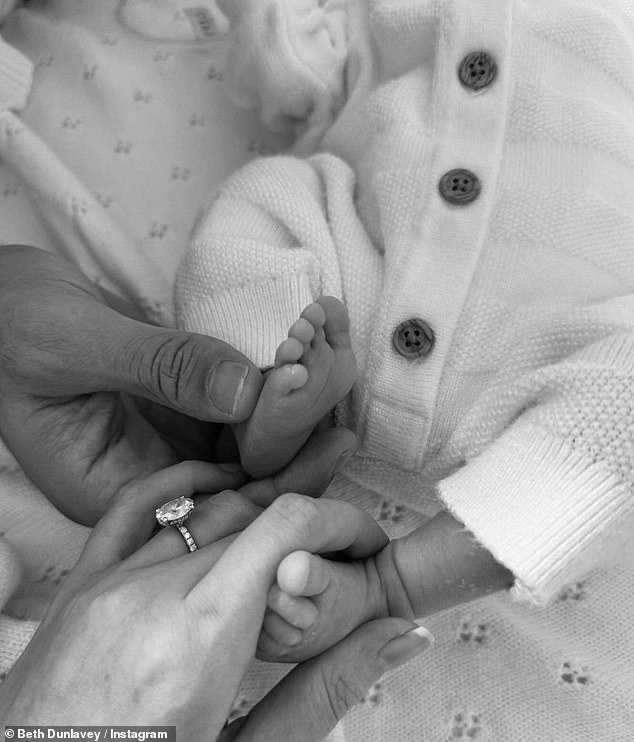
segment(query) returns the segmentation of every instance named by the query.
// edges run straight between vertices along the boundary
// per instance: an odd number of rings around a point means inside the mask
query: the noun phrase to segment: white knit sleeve
[[[597,567],[634,561],[634,337],[634,298],[626,296],[578,311],[575,317],[562,322],[544,342],[577,348],[559,361],[535,368],[503,388],[492,388],[474,405],[463,428],[475,440],[491,439],[461,469],[440,483],[440,494],[446,506],[500,562],[516,575],[515,595],[543,606],[555,598],[564,585]],[[580,338],[588,338],[588,342],[580,348]]]
[[[39,623],[35,621],[20,620],[0,613],[0,682],[15,663],[30,641]],[[0,610],[3,609],[19,583],[21,572],[19,561],[17,555],[8,542],[0,537]]]
[[[181,329],[217,337],[233,345],[260,367],[270,367],[273,363],[276,349],[305,306],[324,292],[341,297],[340,281],[334,244],[326,217],[327,189],[321,170],[314,162],[287,157],[279,157],[259,160],[247,166],[228,181],[199,225],[190,249],[178,271],[175,292],[176,323]],[[328,164],[336,159],[320,155],[315,162]]]

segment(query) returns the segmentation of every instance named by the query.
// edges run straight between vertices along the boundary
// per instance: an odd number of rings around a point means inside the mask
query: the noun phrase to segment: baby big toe
[[[349,322],[347,309],[343,303],[334,297],[328,296],[324,296],[319,300],[324,309],[324,314],[326,318],[324,329],[328,343],[334,348],[338,346],[350,347]]]
[[[331,571],[327,562],[320,557],[306,551],[296,551],[284,558],[277,568],[277,583],[281,590],[292,596],[315,596],[324,592],[330,583]]]

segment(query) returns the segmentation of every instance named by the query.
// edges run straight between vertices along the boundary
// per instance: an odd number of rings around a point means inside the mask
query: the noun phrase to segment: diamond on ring
[[[165,503],[156,509],[155,513],[157,522],[162,526],[171,526],[175,527],[181,525],[189,516],[194,508],[194,501],[189,497],[181,496]]]
[[[181,496],[165,503],[160,507],[155,510],[155,516],[158,524],[164,527],[172,527],[178,530],[182,536],[190,552],[196,551],[198,547],[194,539],[189,531],[184,524],[194,508],[194,502],[190,497]]]

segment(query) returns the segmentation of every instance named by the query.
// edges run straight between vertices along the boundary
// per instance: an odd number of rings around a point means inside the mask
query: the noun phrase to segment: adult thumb
[[[262,374],[244,355],[223,341],[198,334],[158,328],[119,316],[112,339],[113,356],[108,368],[110,377],[107,382],[114,389],[141,396],[202,420],[217,422],[236,422],[246,419],[255,407],[263,382]]]
[[[284,678],[251,712],[245,720],[240,720],[226,729],[219,739],[223,742],[230,740],[237,742],[317,742],[325,737],[351,708],[362,701],[371,685],[386,672],[417,656],[433,645],[433,636],[425,629],[400,618],[386,618],[366,623],[325,653],[299,665]]]
[[[217,339],[154,326],[124,315],[107,305],[98,292],[79,271],[65,262],[34,248],[3,248],[0,263],[0,338],[3,348],[3,360],[0,369],[9,371],[6,381],[24,393],[58,397],[110,391],[127,392],[153,401],[202,420],[220,422],[240,421],[248,417],[256,403],[263,381],[260,371],[234,348]]]

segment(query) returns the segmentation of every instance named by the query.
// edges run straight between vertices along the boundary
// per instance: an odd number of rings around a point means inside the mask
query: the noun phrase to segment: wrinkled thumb
[[[247,418],[255,406],[263,381],[260,371],[242,354],[229,345],[219,340],[201,335],[153,327],[118,315],[116,326],[116,337],[112,337],[113,355],[109,370],[115,389],[147,398],[198,419],[216,422],[237,422]]]
[[[65,262],[34,248],[9,246],[1,251],[0,295],[3,299],[0,315],[0,338],[9,371],[7,382],[30,394],[59,397],[107,391],[127,392],[202,420],[223,423],[247,419],[255,405],[263,382],[260,371],[234,348],[217,339],[154,326],[124,315],[105,304],[97,291],[81,273]]]
[[[433,636],[425,629],[402,619],[388,618],[370,622],[362,626],[328,651],[296,667],[252,710],[248,717],[227,728],[218,740],[242,742],[317,742],[325,737],[351,708],[362,701],[371,685],[385,673],[422,653],[433,645]]]

